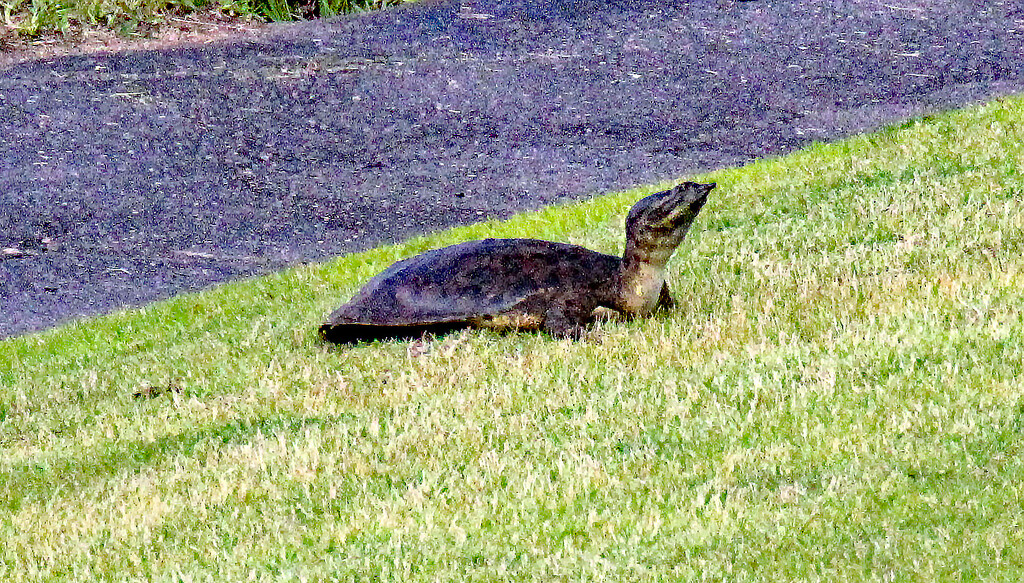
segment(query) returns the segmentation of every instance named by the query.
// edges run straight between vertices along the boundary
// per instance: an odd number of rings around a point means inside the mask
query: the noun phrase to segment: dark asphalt
[[[0,337],[42,329],[69,319],[147,302],[222,281],[366,248],[426,231],[745,161],[1024,88],[1024,7],[1014,1],[844,0],[797,1],[785,0],[428,0],[397,9],[353,18],[276,26],[257,41],[161,51],[67,58],[24,64],[0,72]]]

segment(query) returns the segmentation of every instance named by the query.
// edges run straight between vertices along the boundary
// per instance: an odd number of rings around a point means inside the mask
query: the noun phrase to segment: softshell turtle
[[[626,218],[626,245],[622,259],[574,245],[529,239],[484,239],[432,250],[396,263],[369,281],[350,301],[333,312],[319,330],[324,340],[340,343],[419,336],[425,332],[439,333],[469,326],[539,330],[564,338],[579,338],[593,319],[597,306],[613,309],[628,316],[644,316],[674,305],[665,282],[665,266],[716,185],[687,182],[644,198],[634,205]]]

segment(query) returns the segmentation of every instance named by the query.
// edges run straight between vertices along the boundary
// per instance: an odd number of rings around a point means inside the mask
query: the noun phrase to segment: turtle
[[[346,303],[329,315],[318,331],[325,341],[344,344],[386,339],[410,339],[428,333],[439,334],[466,327],[544,331],[557,338],[578,339],[584,336],[598,306],[617,311],[628,317],[643,316],[675,306],[665,281],[665,265],[684,237],[716,184],[684,183],[641,199],[627,214],[625,251],[621,258],[570,244],[523,238],[475,240],[433,250],[399,261],[373,278]]]

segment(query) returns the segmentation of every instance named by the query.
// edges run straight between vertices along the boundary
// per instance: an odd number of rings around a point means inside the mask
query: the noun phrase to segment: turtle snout
[[[690,190],[697,200],[705,200],[709,194],[717,185],[717,183],[710,183],[704,184],[694,183],[690,183]]]
[[[717,185],[716,183],[709,183],[707,184],[693,184],[694,188],[692,190],[691,188],[689,206],[694,212],[698,212],[706,202],[710,193]]]
[[[702,202],[707,199],[708,194],[718,185],[715,183],[710,183],[704,184],[692,182],[686,182],[676,186],[672,191],[668,191],[672,194],[668,199],[676,206],[684,204],[692,204],[696,202]]]
[[[702,186],[701,193],[698,198],[701,205],[705,203],[710,193],[717,185],[716,183],[710,183]]]

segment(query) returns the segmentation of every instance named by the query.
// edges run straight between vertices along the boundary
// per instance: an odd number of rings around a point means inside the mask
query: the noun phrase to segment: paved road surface
[[[24,64],[0,72],[0,248],[0,338],[49,327],[68,319],[148,302],[236,277],[267,272],[301,261],[316,261],[432,230],[786,152],[814,140],[828,140],[915,115],[1024,89],[1024,10],[1017,2],[898,0],[427,0],[397,9],[353,18],[276,26],[258,39],[205,47],[70,58]]]

